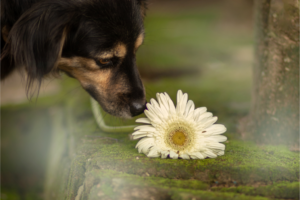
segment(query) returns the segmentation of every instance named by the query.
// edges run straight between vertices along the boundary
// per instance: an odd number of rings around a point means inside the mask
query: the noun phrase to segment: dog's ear
[[[53,70],[62,52],[62,48],[65,40],[69,25],[72,19],[74,11],[68,1],[61,1],[49,2],[45,2],[36,4],[22,15],[12,28],[9,34],[7,44],[7,50],[12,55],[16,67],[21,66],[25,66],[28,74],[27,87],[27,91],[35,80],[37,80],[40,86],[43,76],[44,76]]]
[[[146,11],[148,7],[147,0],[137,0],[138,5],[139,5],[141,10],[141,14],[143,17],[143,19],[146,15]]]

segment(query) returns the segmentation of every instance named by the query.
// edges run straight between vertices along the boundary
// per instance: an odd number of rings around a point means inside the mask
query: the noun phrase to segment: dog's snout
[[[133,100],[130,104],[130,112],[132,117],[133,117],[142,113],[143,113],[143,112],[146,108],[146,101],[141,99],[139,100]]]

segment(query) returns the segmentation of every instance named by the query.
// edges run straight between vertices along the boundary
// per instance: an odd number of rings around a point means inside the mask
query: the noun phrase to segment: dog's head
[[[17,65],[22,65],[26,67],[30,79],[37,79],[40,81],[43,76],[57,70],[62,71],[78,80],[82,86],[94,99],[98,101],[105,111],[116,116],[128,118],[142,113],[145,108],[145,94],[143,85],[138,72],[135,59],[136,51],[143,42],[144,36],[143,20],[145,8],[145,0],[115,0],[55,1],[51,0],[37,4],[23,14],[11,29],[8,39],[10,47],[10,52],[13,56]]]

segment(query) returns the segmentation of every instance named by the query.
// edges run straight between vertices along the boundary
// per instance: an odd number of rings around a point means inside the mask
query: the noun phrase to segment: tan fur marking
[[[143,43],[144,37],[144,33],[141,33],[138,37],[135,43],[135,50],[137,50],[139,46]]]
[[[126,47],[126,45],[122,43],[119,43],[114,49],[114,55],[118,57],[124,58],[127,52]]]
[[[61,57],[62,52],[64,44],[66,39],[67,33],[66,28],[64,28],[62,35],[60,46],[59,55]]]
[[[102,52],[96,56],[97,57],[100,59],[109,59],[113,57],[114,56],[122,58],[124,58],[127,52],[126,47],[126,45],[122,43],[118,43],[114,48],[108,51],[107,51]]]
[[[93,59],[89,59],[80,57],[75,57],[71,58],[61,58],[59,61],[58,68],[69,73],[77,79],[78,79],[83,86],[89,85],[93,85],[95,87],[100,91],[108,85],[109,79],[111,75],[111,71],[110,69],[102,70],[97,65]]]
[[[93,59],[91,59],[80,57],[75,57],[71,58],[60,58],[58,64],[58,68],[62,70],[65,70],[69,72],[77,68],[85,68],[85,70],[99,70],[99,66],[97,65]]]
[[[57,68],[58,68],[59,62],[61,58],[63,48],[66,38],[67,34],[66,27],[63,31],[61,40],[60,44],[60,48],[58,56],[58,60],[57,60],[53,69],[53,72],[56,72]]]
[[[102,52],[98,57],[101,59],[109,59],[113,57],[114,55],[112,51],[104,51],[106,52]]]

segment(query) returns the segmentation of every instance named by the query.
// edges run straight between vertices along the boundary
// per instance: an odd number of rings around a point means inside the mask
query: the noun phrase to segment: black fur
[[[143,30],[143,11],[146,7],[146,0],[35,0],[1,0],[1,28],[2,32],[1,43],[1,79],[5,78],[13,69],[24,66],[28,74],[27,89],[32,86],[33,81],[38,81],[39,85],[45,76],[59,70],[57,64],[60,58],[68,58],[79,57],[91,59],[96,59],[96,55],[100,52],[111,48],[119,42],[126,44],[128,53],[122,62],[114,67],[114,75],[115,79],[111,79],[111,84],[118,79],[120,74],[128,78],[127,84],[129,89],[139,91],[128,94],[131,98],[144,98],[144,94],[143,88],[135,63],[135,54],[134,45],[137,37]],[[4,39],[3,31],[4,27],[9,31],[7,41],[2,40]]]

